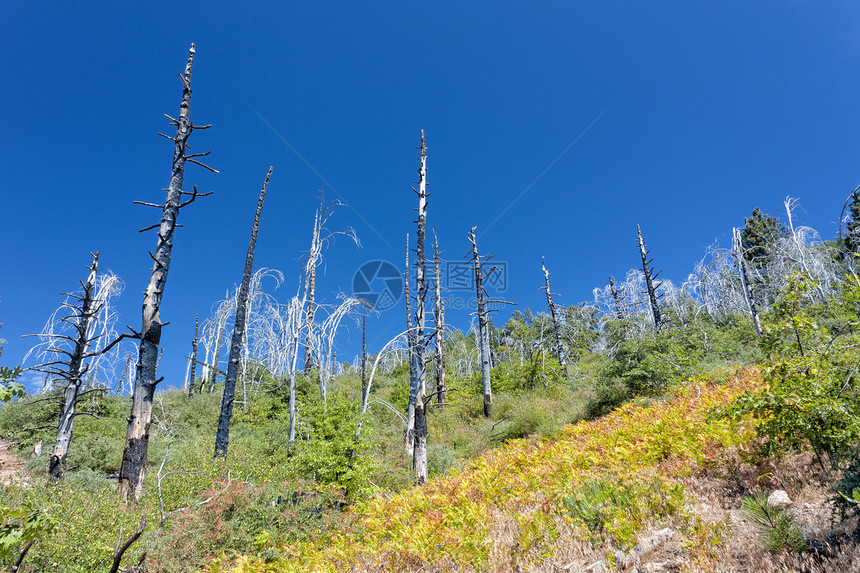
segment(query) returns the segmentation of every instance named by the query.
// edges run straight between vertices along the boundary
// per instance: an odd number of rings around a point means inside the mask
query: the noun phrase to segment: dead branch
[[[141,520],[139,527],[136,533],[131,536],[121,547],[120,545],[122,538],[122,525],[120,528],[117,544],[114,551],[114,560],[109,573],[118,573],[122,557],[127,550],[135,543],[142,534],[146,525],[146,517],[144,516]]]

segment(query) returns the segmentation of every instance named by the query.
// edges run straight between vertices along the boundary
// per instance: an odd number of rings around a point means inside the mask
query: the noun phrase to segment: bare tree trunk
[[[199,314],[195,316],[195,334],[192,343],[192,351],[190,373],[190,380],[188,386],[188,394],[189,398],[193,396],[196,379],[196,369],[198,345],[199,323]]]
[[[215,351],[214,362],[210,372],[209,383],[209,393],[213,393],[216,383],[217,375],[219,371],[220,360],[220,356],[225,327],[226,325],[226,317],[224,317],[222,323],[220,321],[215,342]]]
[[[475,227],[469,232],[469,239],[472,245],[472,251],[473,269],[475,273],[476,289],[477,313],[479,329],[482,380],[484,413],[486,417],[490,417],[492,408],[492,393],[490,369],[491,356],[488,312],[486,308],[485,293],[483,282],[488,276],[494,272],[494,268],[484,275],[482,270],[488,259],[482,261],[476,244]]]
[[[366,371],[366,361],[367,357],[366,352],[366,316],[362,316],[362,346],[361,369],[362,401],[366,391],[367,384]]]
[[[654,284],[654,280],[657,275],[652,276],[649,264],[653,259],[649,260],[647,257],[651,250],[646,250],[639,225],[637,225],[638,243],[640,251],[645,279],[651,307],[655,328],[658,332],[661,330],[663,321],[657,298],[656,288]]]
[[[440,261],[438,245],[438,240],[435,236],[434,231],[434,239],[435,291],[435,337],[436,359],[436,385],[437,403],[441,405],[446,404],[445,358],[445,313],[444,302],[441,295],[441,284]]]
[[[235,393],[235,389],[241,357],[242,345],[245,329],[248,293],[253,267],[253,262],[261,212],[263,207],[266,189],[274,167],[270,166],[261,189],[252,228],[244,270],[243,279],[237,297],[236,318],[231,341],[230,353],[215,442],[214,457],[226,457]]]
[[[545,259],[542,257],[542,269],[545,276],[545,285],[544,289],[546,293],[547,300],[550,310],[553,323],[557,357],[559,364],[563,369],[566,377],[567,372],[561,335],[561,330],[555,304],[552,297],[554,293],[551,293],[549,278],[549,273],[545,265]]]
[[[428,479],[427,446],[426,442],[427,432],[426,409],[426,374],[425,353],[426,347],[424,338],[425,322],[425,301],[428,288],[425,273],[425,247],[427,192],[426,187],[426,150],[424,131],[422,129],[421,137],[419,177],[417,194],[419,199],[418,214],[416,269],[416,307],[415,320],[416,334],[413,340],[415,346],[413,354],[415,358],[417,389],[415,403],[415,416],[413,462],[415,485],[424,485]]]
[[[88,330],[90,322],[99,311],[99,305],[94,299],[94,293],[98,264],[99,253],[95,252],[80,301],[80,307],[75,325],[77,332],[74,351],[69,355],[68,370],[61,409],[57,435],[48,466],[48,474],[53,478],[61,478],[64,471],[66,460],[72,439],[74,418],[82,377],[87,368],[82,368],[87,349],[91,341],[88,336]]]
[[[748,307],[754,326],[759,337],[763,336],[763,330],[754,300],[746,269],[745,261],[741,249],[741,244],[740,231],[735,227],[733,231],[734,252],[744,293]]]
[[[158,383],[156,366],[162,326],[160,307],[168,274],[177,216],[181,208],[199,197],[195,187],[193,194],[182,190],[186,160],[212,170],[194,158],[207,154],[186,155],[187,141],[194,129],[203,129],[210,126],[194,127],[189,118],[191,91],[190,80],[195,49],[192,43],[182,82],[183,90],[179,118],[171,121],[177,130],[174,140],[174,149],[171,176],[161,220],[158,226],[158,239],[155,254],[151,256],[154,262],[149,283],[146,289],[143,304],[141,332],[137,333],[140,339],[139,356],[131,409],[119,479],[121,496],[127,500],[137,500],[141,494],[146,468],[152,412],[152,400]],[[183,195],[191,195],[183,204]]]
[[[322,222],[324,215],[324,196],[322,196],[320,207],[315,215],[314,227],[311,246],[308,263],[306,269],[306,295],[308,304],[306,316],[306,340],[304,362],[304,373],[309,374],[313,366],[313,346],[315,303],[315,285],[317,262],[320,251],[321,253],[320,237]]]
[[[609,284],[612,297],[616,312],[615,312],[617,320],[621,320],[624,318],[624,314],[622,310],[623,307],[619,293],[615,285],[613,277],[609,274]]]
[[[406,242],[406,258],[404,275],[405,287],[404,285],[406,303],[407,321],[407,350],[410,369],[410,386],[408,399],[406,423],[406,430],[404,436],[406,450],[408,455],[413,456],[415,413],[415,404],[418,388],[417,370],[414,351],[415,345],[414,341],[415,337],[415,332],[413,328],[411,309],[410,276],[409,247],[409,237],[407,233]]]

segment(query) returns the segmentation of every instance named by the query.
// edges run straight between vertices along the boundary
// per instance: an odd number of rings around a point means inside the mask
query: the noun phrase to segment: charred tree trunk
[[[733,230],[734,253],[744,293],[748,307],[754,326],[759,337],[763,336],[763,330],[754,300],[750,283],[748,279],[745,260],[741,251],[741,243],[740,232],[736,227]]]
[[[623,306],[621,300],[621,298],[615,285],[613,277],[609,274],[609,283],[611,295],[615,306],[615,312],[617,320],[621,320],[625,317],[622,310]]]
[[[479,330],[482,380],[483,392],[483,403],[485,417],[490,417],[492,408],[492,391],[490,370],[491,366],[491,357],[489,323],[489,314],[486,307],[485,292],[482,282],[496,270],[492,268],[488,273],[483,274],[483,268],[489,257],[482,261],[476,244],[475,227],[469,232],[469,239],[472,245],[472,255],[473,269],[475,273],[477,310]]]
[[[193,396],[194,392],[194,388],[196,381],[196,373],[197,357],[198,345],[199,323],[199,315],[195,315],[195,334],[192,343],[192,351],[190,371],[190,379],[188,387],[188,394],[189,398]]]
[[[555,304],[552,296],[556,293],[551,293],[549,278],[549,273],[545,265],[545,259],[542,257],[542,269],[545,276],[545,286],[544,288],[553,324],[557,358],[560,365],[563,369],[566,377],[567,371],[561,334],[561,327],[559,321]]]
[[[445,355],[445,313],[444,302],[441,295],[441,284],[440,261],[437,237],[434,244],[435,286],[435,337],[436,359],[436,387],[437,403],[441,405],[446,404]]]
[[[148,454],[153,396],[158,383],[156,366],[162,326],[160,307],[170,263],[177,217],[181,208],[199,197],[195,187],[193,194],[183,191],[184,168],[186,161],[200,165],[210,170],[216,171],[195,159],[207,154],[186,155],[187,141],[194,129],[203,129],[210,126],[194,127],[189,118],[191,91],[190,80],[195,49],[192,43],[184,75],[180,76],[183,83],[183,92],[178,120],[170,118],[177,129],[175,137],[170,138],[174,143],[174,149],[170,181],[160,223],[150,228],[158,228],[158,239],[155,254],[150,254],[154,261],[149,283],[146,289],[143,303],[141,332],[135,334],[140,338],[139,356],[131,409],[119,478],[121,496],[127,500],[137,500],[142,492]],[[191,195],[183,204],[183,195]]]
[[[408,455],[413,456],[415,412],[415,402],[417,394],[417,370],[414,351],[415,347],[415,332],[413,328],[413,321],[411,311],[410,272],[409,249],[409,237],[407,233],[406,242],[406,256],[404,276],[404,287],[406,303],[407,321],[407,356],[409,361],[410,373],[410,384],[407,409],[406,425],[407,425],[404,437],[406,449]]]
[[[74,417],[83,375],[87,369],[82,365],[91,341],[88,335],[88,329],[91,321],[99,311],[99,305],[94,299],[99,252],[95,252],[89,269],[89,273],[80,298],[80,307],[75,309],[77,314],[74,326],[77,332],[74,350],[69,356],[68,368],[60,415],[57,435],[50,458],[48,468],[48,475],[56,479],[61,478],[65,468],[65,463],[72,440]]]
[[[652,276],[649,264],[654,260],[649,260],[647,257],[651,250],[646,250],[639,225],[637,225],[638,242],[647,289],[655,327],[658,332],[661,330],[663,323],[662,317],[658,302],[658,298],[656,290],[659,286],[659,284],[655,287],[654,281],[659,273]]]
[[[416,279],[416,303],[415,322],[416,334],[414,338],[415,347],[413,352],[416,369],[416,387],[413,462],[415,484],[420,486],[428,481],[426,401],[426,374],[425,353],[426,347],[424,338],[425,324],[425,301],[428,288],[426,279],[425,250],[427,192],[426,187],[426,160],[427,156],[424,132],[422,129],[421,136],[419,177],[417,194],[419,200],[417,226]]]
[[[274,167],[270,167],[262,186],[253,222],[244,269],[243,279],[237,297],[236,319],[231,340],[230,352],[215,442],[214,457],[226,457],[229,440],[229,433],[234,403],[235,389],[241,357],[242,346],[245,329],[248,295],[253,267],[253,262],[260,219],[267,186]]]

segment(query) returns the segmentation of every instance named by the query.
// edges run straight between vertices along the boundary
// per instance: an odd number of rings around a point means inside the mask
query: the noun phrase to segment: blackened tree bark
[[[253,262],[261,212],[263,207],[266,189],[274,167],[270,167],[263,183],[259,197],[251,232],[244,270],[243,279],[237,297],[236,319],[231,340],[230,352],[215,443],[214,457],[226,457],[229,440],[229,433],[232,416],[236,384],[241,357],[242,345],[245,329],[248,294],[253,267]]]
[[[759,337],[763,336],[763,330],[754,300],[746,268],[746,261],[742,251],[742,244],[740,232],[737,228],[733,228],[733,251],[741,280],[744,293],[748,307],[754,326]]]
[[[100,304],[94,300],[99,253],[97,251],[93,256],[87,280],[83,285],[83,291],[79,298],[80,306],[73,307],[72,314],[66,322],[73,324],[76,331],[75,349],[68,356],[68,362],[65,366],[66,370],[61,375],[65,382],[57,434],[48,465],[48,475],[56,479],[62,477],[73,436],[73,426],[78,398],[83,376],[88,369],[82,365],[87,355],[87,351],[92,341],[88,332],[89,326],[100,310]]]
[[[445,355],[445,313],[444,302],[441,295],[441,284],[440,261],[438,242],[434,232],[435,298],[435,337],[436,359],[436,389],[437,403],[441,405],[446,404]]]
[[[195,316],[195,334],[192,343],[192,350],[190,372],[190,377],[188,387],[188,396],[192,397],[194,393],[194,387],[196,380],[196,373],[197,357],[198,345],[199,323],[199,314]]]
[[[653,260],[647,258],[651,250],[646,250],[639,225],[637,225],[638,242],[647,289],[655,327],[658,332],[662,329],[663,321],[658,301],[656,289],[659,287],[659,283],[656,287],[654,281],[659,273],[653,276],[650,268],[650,264]]]
[[[425,354],[426,346],[424,337],[425,325],[425,301],[428,288],[426,279],[425,250],[427,194],[426,171],[427,148],[423,129],[421,132],[420,161],[419,171],[418,190],[413,189],[418,196],[417,242],[416,257],[416,302],[415,323],[416,333],[413,339],[415,345],[413,353],[416,370],[415,426],[414,431],[413,465],[415,485],[423,485],[428,481],[426,401],[426,373]]]
[[[163,378],[157,378],[157,362],[162,326],[160,308],[169,269],[177,217],[181,208],[194,201],[199,195],[195,187],[193,194],[183,191],[184,168],[187,161],[218,173],[197,159],[209,153],[187,155],[187,142],[194,129],[204,129],[211,126],[194,126],[189,118],[191,91],[191,74],[195,48],[192,43],[184,75],[180,75],[183,85],[179,119],[168,118],[177,129],[175,137],[163,136],[175,142],[170,180],[164,205],[157,205],[163,210],[160,223],[146,229],[158,228],[158,238],[155,254],[149,253],[154,262],[149,283],[146,289],[143,303],[141,332],[135,334],[140,340],[138,364],[125,444],[119,478],[121,496],[127,500],[136,500],[141,496],[147,461],[153,398],[156,386]],[[183,196],[190,196],[186,202],[182,202]]]
[[[617,319],[621,321],[624,317],[623,308],[620,295],[615,285],[612,275],[609,275],[609,283],[611,295],[615,306],[615,314]]]
[[[545,276],[545,285],[544,289],[549,307],[553,324],[557,358],[560,365],[563,369],[566,376],[567,372],[561,334],[561,327],[559,321],[555,304],[553,298],[553,294],[550,288],[549,273],[545,265],[545,259],[542,257],[542,269]]]

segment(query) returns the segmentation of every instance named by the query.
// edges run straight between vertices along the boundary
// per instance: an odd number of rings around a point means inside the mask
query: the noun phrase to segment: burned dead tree
[[[91,327],[102,310],[104,302],[97,299],[96,290],[99,252],[95,252],[93,256],[86,281],[80,283],[82,288],[81,294],[68,294],[69,299],[74,299],[76,303],[65,302],[62,308],[68,309],[68,314],[59,319],[62,323],[71,327],[71,334],[57,333],[53,332],[54,317],[49,321],[49,325],[40,337],[46,346],[43,355],[57,357],[57,359],[34,366],[30,370],[42,372],[51,378],[62,380],[63,387],[57,435],[48,464],[48,474],[51,478],[58,479],[62,477],[73,436],[73,427],[77,405],[84,377],[90,369],[90,364],[84,364],[87,358],[94,355],[88,352],[96,338]]]
[[[141,230],[158,229],[155,254],[149,253],[154,262],[143,302],[141,330],[133,335],[140,340],[137,370],[125,444],[119,478],[121,496],[127,500],[137,500],[141,494],[147,461],[154,391],[157,385],[163,378],[157,378],[156,366],[163,323],[160,314],[160,307],[168,274],[177,218],[180,210],[204,194],[198,194],[196,187],[192,193],[183,190],[184,169],[186,162],[194,163],[216,173],[218,172],[197,159],[209,153],[188,154],[188,140],[195,129],[205,129],[211,126],[194,126],[189,118],[191,91],[190,81],[195,49],[192,43],[184,74],[179,74],[183,87],[179,118],[175,119],[167,116],[176,130],[175,137],[159,134],[174,142],[174,148],[170,180],[164,205],[136,202],[163,210],[160,223]]]
[[[214,457],[226,457],[235,395],[235,389],[241,357],[243,339],[245,332],[248,294],[253,268],[253,262],[260,219],[267,187],[274,167],[270,167],[262,186],[252,226],[251,236],[249,242],[242,282],[237,295],[236,318],[231,341],[230,352],[215,442]]]
[[[655,285],[654,281],[659,274],[659,272],[653,276],[650,267],[650,263],[654,260],[646,258],[651,251],[646,249],[642,235],[640,226],[637,225],[638,242],[644,275],[655,327],[659,333],[663,325],[663,320],[658,302],[657,288],[659,288],[660,284]]]
[[[561,328],[555,304],[552,296],[557,294],[551,292],[549,278],[549,273],[545,265],[545,259],[542,257],[542,268],[545,278],[545,287],[542,287],[545,292],[552,319],[556,346],[556,353],[559,364],[563,369],[566,375],[567,372],[561,334]]]
[[[410,383],[407,408],[406,427],[404,438],[407,454],[413,456],[415,412],[415,404],[418,388],[417,368],[414,351],[415,347],[415,332],[413,325],[410,285],[410,264],[409,237],[407,233],[406,242],[406,255],[404,275],[404,292],[406,305],[407,323],[406,335],[407,339],[407,358],[409,362]]]
[[[188,387],[188,394],[189,398],[193,396],[196,377],[197,354],[198,348],[199,322],[199,313],[195,317],[195,331],[194,338],[192,342],[192,354],[190,360],[190,373]]]
[[[208,391],[210,394],[214,392],[218,372],[219,374],[220,355],[223,342],[224,330],[226,326],[227,317],[223,316],[218,328],[214,343],[215,347],[214,361],[208,370],[209,374],[209,387]],[[205,381],[201,383],[201,394],[205,385]]]
[[[416,293],[415,334],[412,339],[414,346],[413,352],[416,374],[416,392],[414,414],[415,419],[414,428],[413,467],[415,484],[420,486],[426,483],[428,479],[427,446],[426,440],[427,436],[426,403],[427,399],[426,386],[426,368],[425,359],[426,343],[424,335],[425,327],[425,303],[428,287],[426,279],[425,250],[427,194],[426,171],[427,149],[423,130],[421,130],[420,163],[418,171],[419,178],[417,182],[418,189],[413,188],[418,197],[418,205],[416,259]]]
[[[744,295],[754,326],[759,337],[763,336],[763,330],[752,293],[752,291],[747,272],[745,259],[743,255],[741,237],[739,229],[733,227],[733,253],[741,280]]]
[[[468,237],[472,245],[471,255],[473,272],[475,273],[476,299],[477,306],[476,313],[478,320],[478,333],[479,337],[484,411],[485,417],[490,417],[492,408],[492,390],[490,370],[491,366],[491,358],[488,303],[495,302],[486,299],[487,292],[483,286],[484,281],[498,270],[495,266],[485,273],[484,268],[493,255],[479,255],[475,233],[476,226],[470,230]]]
[[[324,203],[324,196],[322,196],[320,207],[315,214],[311,246],[306,267],[306,297],[307,301],[305,339],[304,374],[310,374],[313,364],[313,344],[315,305],[315,290],[317,262],[321,253],[320,234],[322,222]]]
[[[446,404],[445,357],[445,311],[444,302],[441,295],[441,284],[440,261],[438,242],[434,231],[435,300],[435,338],[436,360],[436,387],[435,391],[438,405],[442,405]]]
[[[624,318],[623,307],[620,295],[617,289],[612,275],[609,275],[609,285],[612,298],[615,308],[615,315],[618,320],[622,320]]]

